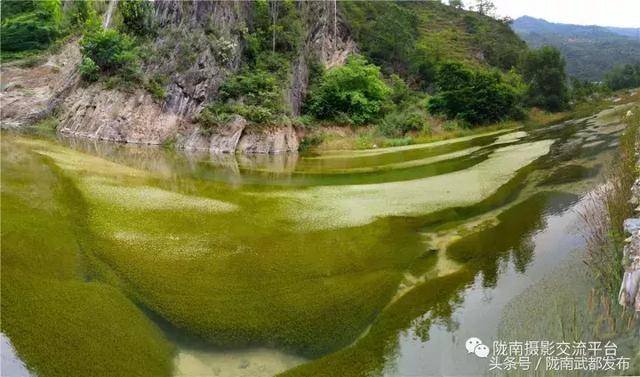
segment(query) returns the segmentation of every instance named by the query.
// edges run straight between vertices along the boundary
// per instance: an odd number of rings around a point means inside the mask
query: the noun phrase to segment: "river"
[[[17,329],[29,329],[37,322],[57,321],[55,326],[38,325],[44,337],[65,333],[73,339],[87,337],[71,322],[61,321],[56,299],[69,293],[74,310],[95,295],[95,306],[108,296],[108,310],[89,320],[81,309],[73,321],[88,326],[111,318],[121,332],[134,334],[120,342],[123,351],[109,357],[124,358],[134,345],[150,349],[140,363],[169,358],[166,366],[176,375],[265,376],[287,371],[291,375],[367,374],[395,376],[470,375],[487,372],[488,361],[466,353],[463,342],[471,336],[490,342],[497,339],[517,314],[522,296],[566,268],[576,270],[580,263],[579,209],[586,204],[583,196],[602,183],[623,128],[617,119],[618,108],[588,119],[570,121],[547,128],[502,130],[429,144],[358,151],[338,151],[312,155],[245,156],[192,153],[57,137],[40,133],[2,133],[3,329],[27,362],[59,364],[58,356],[50,354]],[[20,294],[41,294],[45,312],[35,319],[32,304],[20,301]],[[94,339],[88,347],[101,355],[104,339]],[[118,359],[113,368],[135,368]],[[64,335],[52,347],[64,348]],[[55,284],[57,295],[46,293]]]

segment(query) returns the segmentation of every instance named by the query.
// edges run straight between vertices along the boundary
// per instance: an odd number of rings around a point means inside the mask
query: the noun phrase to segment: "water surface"
[[[602,181],[602,168],[610,161],[621,129],[614,120],[570,122],[543,130],[507,130],[426,145],[315,155],[256,156],[191,154],[148,147],[2,133],[3,172],[3,295],[12,294],[11,285],[36,279],[29,269],[29,245],[22,241],[34,227],[39,234],[60,234],[43,247],[52,255],[74,243],[74,263],[56,272],[43,267],[37,279],[106,285],[135,305],[139,338],[158,346],[158,358],[165,352],[164,341],[174,348],[169,357],[176,375],[269,375],[287,371],[291,375],[328,374],[339,369],[343,375],[407,375],[474,374],[483,366],[462,352],[464,339],[471,335],[493,339],[503,307],[581,245],[579,237],[569,231],[577,219],[573,210],[583,195]],[[25,304],[3,319],[3,328],[27,362],[38,366],[52,364],[58,355],[42,358],[19,332],[12,333],[12,322],[29,322],[31,308]],[[38,200],[49,204],[60,225],[38,220]],[[105,340],[97,339],[89,357],[106,357]],[[18,223],[18,212],[30,216],[28,222]],[[49,320],[60,320],[54,311]]]

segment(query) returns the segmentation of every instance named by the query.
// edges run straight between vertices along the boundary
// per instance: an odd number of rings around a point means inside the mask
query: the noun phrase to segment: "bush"
[[[209,104],[203,108],[203,109],[198,115],[196,119],[203,127],[207,131],[225,124],[231,119],[231,115],[226,107],[222,105],[218,104]]]
[[[106,30],[98,29],[93,31],[86,33],[81,42],[81,48],[84,58],[88,58],[99,68],[102,73],[109,75],[119,75],[123,80],[119,81],[128,85],[140,81],[141,77],[138,54],[131,39],[127,36],[111,29]]]
[[[152,30],[152,4],[147,0],[120,0],[118,4],[118,8],[122,17],[122,30],[127,33],[140,36],[144,36],[150,34]]]
[[[97,81],[99,77],[99,73],[100,69],[99,68],[92,59],[88,57],[84,57],[78,68],[82,78],[89,82],[93,82]]]
[[[425,112],[417,107],[406,109],[404,109],[387,114],[379,123],[377,127],[378,131],[384,136],[389,137],[402,137],[408,132],[425,130],[428,126]]]
[[[99,66],[102,71],[110,72],[115,71],[122,67],[123,63],[129,63],[132,58],[131,53],[134,49],[131,39],[113,29],[101,29],[87,33],[81,41],[81,47],[83,55],[90,58]]]
[[[14,52],[42,49],[46,48],[56,39],[60,32],[61,14],[61,6],[59,0],[6,0],[2,2],[2,19],[0,36],[0,50]]]
[[[473,124],[486,124],[513,117],[519,114],[520,99],[517,90],[503,80],[501,74],[495,71],[475,70],[456,62],[442,64],[437,77],[437,83],[440,93],[429,100],[428,108],[431,113],[444,115],[450,119],[458,119]]]
[[[342,116],[351,124],[362,125],[376,118],[379,114],[381,106],[388,98],[392,90],[381,80],[379,68],[366,62],[363,58],[352,55],[344,66],[331,69],[325,73],[319,85],[311,91],[306,109],[320,119],[331,119],[336,120]]]
[[[166,98],[166,92],[165,87],[167,84],[167,78],[157,74],[146,82],[145,87],[155,100],[161,102]]]

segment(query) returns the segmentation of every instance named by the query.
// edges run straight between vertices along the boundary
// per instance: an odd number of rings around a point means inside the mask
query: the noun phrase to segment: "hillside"
[[[605,74],[613,69],[616,65],[632,64],[640,61],[640,39],[631,36],[638,33],[637,29],[623,28],[615,28],[551,23],[541,19],[524,16],[513,21],[512,27],[533,49],[546,45],[557,47],[565,57],[567,64],[567,71],[569,75],[583,80],[598,81],[602,80]]]
[[[375,63],[398,73],[414,72],[428,81],[431,67],[441,61],[451,60],[494,67],[507,70],[515,65],[518,57],[526,48],[525,43],[504,23],[478,13],[456,8],[434,1],[380,2],[347,1],[338,3],[352,33],[359,46]]]
[[[502,75],[514,66],[527,46],[505,23],[483,15],[431,1],[398,2],[212,1],[159,1],[129,0],[97,2],[3,1],[2,48],[5,56],[28,56],[31,62],[6,66],[3,81],[10,85],[7,95],[16,111],[4,115],[4,125],[19,126],[51,115],[55,107],[58,133],[112,141],[172,145],[182,148],[229,152],[236,151],[270,153],[297,150],[309,120],[344,125],[379,124],[381,134],[400,138],[410,131],[430,132],[425,95],[438,92],[437,73],[441,65],[455,63],[454,71],[469,78],[467,85],[495,86],[495,100],[508,99],[487,117],[459,110],[442,117],[455,120],[458,112],[467,114],[466,122],[494,122],[508,118],[518,105],[517,80],[501,87]],[[61,83],[47,88],[36,85],[43,72],[24,69],[38,64],[37,52],[49,49],[67,67],[78,67],[70,76],[65,68],[45,66],[48,79]],[[365,78],[356,85],[343,74]],[[71,47],[50,49],[68,40]],[[343,72],[333,72],[334,68],[344,66],[353,58]],[[30,76],[35,80],[19,83]],[[309,100],[315,89],[315,101]]]

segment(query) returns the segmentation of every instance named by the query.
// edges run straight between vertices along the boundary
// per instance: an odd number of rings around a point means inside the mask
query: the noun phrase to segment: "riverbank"
[[[305,136],[301,142],[301,149],[305,152],[315,153],[336,150],[353,150],[379,148],[429,143],[502,130],[515,129],[537,129],[570,120],[586,118],[598,113],[610,107],[625,104],[640,102],[640,89],[618,91],[610,96],[589,98],[572,105],[571,109],[555,113],[551,113],[535,108],[529,110],[524,120],[520,121],[506,121],[494,124],[472,128],[466,127],[461,123],[427,115],[424,121],[426,126],[423,130],[410,132],[403,137],[397,138],[391,138],[381,135],[375,126],[363,126],[356,128],[345,126],[338,126],[327,123],[322,123],[316,126],[306,127]]]
[[[618,297],[618,302],[625,307],[640,313],[640,217],[640,181],[637,177],[640,170],[640,107],[636,107],[628,111],[624,118],[633,129],[630,133],[626,154],[633,156],[635,163],[633,175],[636,179],[632,187],[628,188],[631,192],[630,204],[638,206],[634,209],[634,217],[625,219],[623,223],[623,231],[630,235],[624,242],[622,257],[622,263],[624,270],[620,289]],[[627,170],[631,169],[630,165]]]

